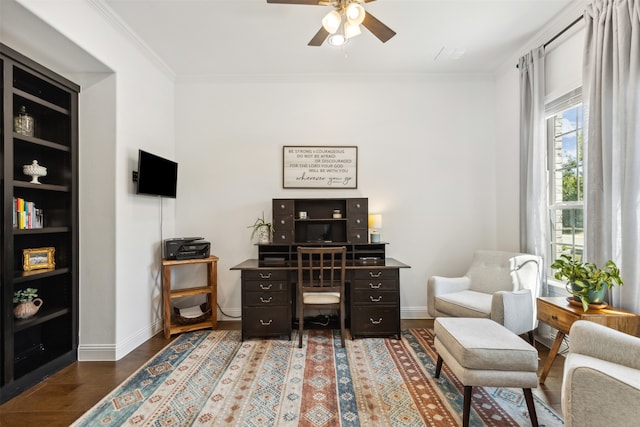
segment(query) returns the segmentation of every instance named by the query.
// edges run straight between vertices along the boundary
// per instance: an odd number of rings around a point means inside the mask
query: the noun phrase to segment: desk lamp
[[[370,229],[370,243],[380,243],[380,229],[382,225],[382,218],[381,214],[370,214],[368,217],[368,226]]]

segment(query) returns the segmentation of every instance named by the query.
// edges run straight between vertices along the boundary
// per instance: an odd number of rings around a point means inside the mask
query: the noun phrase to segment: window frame
[[[584,176],[585,172],[584,155],[584,108],[580,113],[580,120],[576,122],[576,127],[567,133],[561,128],[560,132],[556,132],[556,119],[558,115],[562,116],[565,111],[578,107],[583,108],[582,88],[578,88],[545,104],[545,117],[547,154],[547,164],[548,184],[547,189],[548,243],[547,275],[552,279],[553,273],[549,266],[560,254],[568,252],[558,248],[559,245],[567,244],[569,248],[568,253],[582,255],[585,249],[584,232],[584,217],[585,213],[584,198]],[[563,162],[558,162],[558,150],[556,146],[556,139],[575,132],[576,142],[576,170],[578,182],[579,200],[573,201],[555,201],[559,185],[562,192],[562,181],[564,168],[556,167]],[[578,233],[576,228],[577,218],[572,219],[571,244],[562,242],[563,230],[559,240],[557,233],[557,216],[559,212],[571,211],[582,210],[582,244],[578,243],[576,237]],[[558,174],[560,174],[560,180],[558,183]],[[558,221],[563,222],[562,217]]]

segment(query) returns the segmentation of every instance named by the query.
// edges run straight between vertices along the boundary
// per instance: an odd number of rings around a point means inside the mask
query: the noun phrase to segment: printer
[[[185,237],[181,238],[164,239],[164,257],[168,260],[176,260],[199,259],[208,258],[210,254],[210,242],[203,240],[203,237]]]

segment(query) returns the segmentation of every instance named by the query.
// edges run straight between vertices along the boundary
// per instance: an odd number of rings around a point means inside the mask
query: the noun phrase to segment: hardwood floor
[[[116,387],[159,351],[172,341],[165,338],[160,332],[119,361],[113,362],[77,362],[46,379],[37,385],[0,406],[0,425],[6,427],[39,426],[55,427],[69,425]],[[557,357],[544,385],[539,385],[534,394],[557,412],[561,414],[560,395],[564,358]],[[402,320],[402,328],[433,327],[433,319],[422,320]],[[239,329],[241,323],[237,321],[231,322],[220,321],[217,329]],[[539,366],[540,371],[548,353],[548,348],[537,344],[540,359]]]

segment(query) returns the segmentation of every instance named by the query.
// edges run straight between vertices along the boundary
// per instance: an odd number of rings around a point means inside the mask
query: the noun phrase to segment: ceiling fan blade
[[[323,28],[325,27],[321,27],[320,29],[307,45],[310,46],[321,46],[330,33]]]
[[[368,12],[367,11],[362,25],[375,35],[378,39],[384,43],[397,34],[394,31],[380,21]]]
[[[267,0],[267,3],[276,4],[292,4],[311,5],[319,5],[321,2],[321,0]]]

